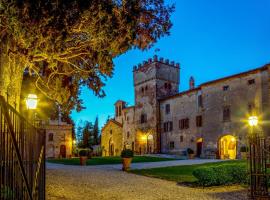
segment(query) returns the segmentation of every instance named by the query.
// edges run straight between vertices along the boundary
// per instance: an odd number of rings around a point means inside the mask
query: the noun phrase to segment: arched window
[[[127,132],[127,138],[131,137],[130,136],[130,132]]]
[[[145,91],[149,90],[148,89],[148,86],[145,86]]]
[[[53,133],[49,133],[48,141],[53,141],[53,135],[54,137]]]

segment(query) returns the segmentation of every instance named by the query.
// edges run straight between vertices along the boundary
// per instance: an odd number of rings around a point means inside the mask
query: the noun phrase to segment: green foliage
[[[121,156],[123,158],[132,158],[134,156],[134,152],[132,150],[128,149],[124,149],[123,151],[122,149]]]
[[[79,153],[80,156],[88,156],[88,154],[87,150],[83,149],[84,150],[80,150]]]
[[[122,161],[121,157],[117,156],[112,156],[114,157],[94,157],[88,160],[87,161],[87,165],[96,165],[113,164],[121,164],[122,162]],[[146,156],[136,156],[134,157],[133,158],[133,163],[148,162],[153,162],[168,161],[173,160],[175,159],[166,158],[162,158]],[[51,163],[55,163],[69,165],[80,165],[79,159],[77,158],[73,158],[69,159],[52,159],[46,160]]]
[[[225,164],[227,165],[223,165],[208,167],[204,167],[198,168],[193,171],[193,175],[198,179],[198,184],[202,186],[210,186],[225,185],[236,184],[247,183],[247,170],[245,165],[244,164],[240,165],[234,164]]]
[[[194,150],[190,148],[188,148],[187,151],[188,154],[194,154]]]
[[[196,169],[204,167],[205,168],[213,167],[218,166],[231,164],[229,165],[244,165],[247,163],[244,161],[224,161],[222,162],[209,163],[192,165],[180,166],[166,167],[149,169],[135,170],[131,170],[131,172],[137,174],[152,177],[159,178],[180,183],[188,183],[193,184],[197,182],[198,180],[193,174],[193,173]]]
[[[89,1],[91,0],[48,1],[38,0],[33,1],[27,0],[1,0],[0,5],[0,40],[1,58],[6,59],[5,65],[0,67],[9,67],[14,65],[19,66],[17,70],[14,66],[12,69],[21,72],[27,67],[27,72],[35,77],[35,86],[45,95],[63,105],[80,109],[82,102],[79,96],[81,86],[85,86],[94,91],[95,95],[102,97],[106,95],[103,89],[105,85],[105,81],[113,75],[114,64],[113,59],[133,48],[138,48],[144,50],[150,48],[160,38],[168,34],[172,24],[170,20],[170,16],[174,9],[174,6],[166,6],[163,0],[142,0],[138,1],[130,0],[121,1],[115,0]]]

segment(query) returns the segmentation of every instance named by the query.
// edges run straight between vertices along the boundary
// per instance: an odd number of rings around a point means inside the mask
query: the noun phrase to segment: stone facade
[[[189,148],[193,149],[198,157],[208,157],[235,158],[239,155],[240,147],[246,145],[245,137],[248,131],[246,119],[252,114],[259,116],[261,121],[269,119],[269,91],[269,79],[270,65],[266,65],[260,68],[220,79],[204,83],[196,87],[194,77],[190,78],[190,90],[179,93],[180,70],[179,65],[167,60],[159,59],[155,56],[154,58],[144,62],[143,65],[135,66],[133,73],[135,93],[135,106],[127,107],[125,101],[117,101],[115,105],[116,107],[116,114],[115,119],[122,127],[122,148],[129,148],[134,150],[137,154],[152,153],[162,153],[183,154]],[[269,129],[267,125],[261,125],[266,133]],[[105,138],[102,142],[107,142]]]
[[[57,120],[50,120],[48,124],[45,125],[46,137],[46,158],[67,158],[72,156],[72,147],[73,143],[72,138],[72,125],[64,122],[60,122]]]
[[[124,140],[123,133],[123,125],[118,122],[112,119],[110,119],[102,129],[101,148],[102,146],[102,156],[120,156],[121,152],[121,151],[123,148],[123,138]]]

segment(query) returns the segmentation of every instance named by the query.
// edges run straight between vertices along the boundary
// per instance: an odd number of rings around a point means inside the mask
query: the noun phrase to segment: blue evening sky
[[[72,111],[72,117],[77,124],[81,120],[85,120],[94,121],[97,115],[99,118],[99,124],[101,128],[107,119],[108,115],[113,116],[114,112],[114,103],[119,99],[127,101],[130,105],[134,105],[134,94],[132,70],[133,66],[151,57],[155,54],[181,64],[180,77],[180,91],[187,90],[190,76],[194,76],[196,85],[219,78],[259,67],[270,62],[270,0],[177,0],[171,1],[167,1],[176,3],[176,10],[173,14],[171,19],[173,24],[170,35],[160,39],[153,48],[147,51],[131,50],[125,54],[120,56],[114,60],[115,65],[114,76],[108,80],[105,89],[107,96],[102,99],[95,97],[90,90],[83,88],[81,97],[84,101],[84,105],[86,109],[78,113]],[[157,47],[161,50],[155,53]]]

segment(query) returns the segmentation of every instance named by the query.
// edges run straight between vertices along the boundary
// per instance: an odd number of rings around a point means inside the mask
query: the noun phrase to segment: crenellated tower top
[[[136,71],[144,68],[148,66],[153,63],[159,63],[171,66],[171,67],[180,68],[180,64],[175,62],[176,61],[171,61],[168,59],[164,59],[163,57],[159,57],[159,59],[157,55],[153,55],[155,56],[153,58],[149,58],[147,61],[143,61],[143,62],[138,64],[133,67],[133,71]]]

